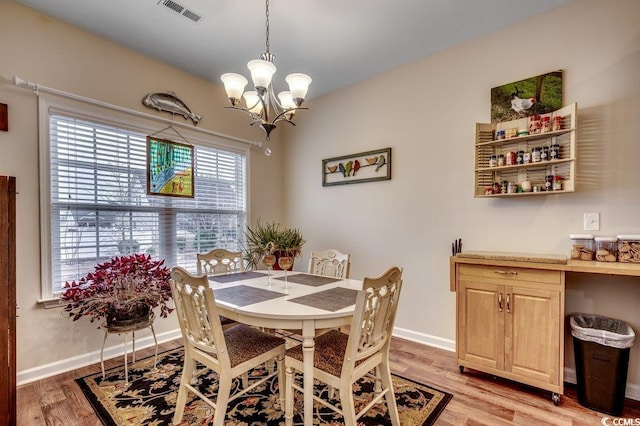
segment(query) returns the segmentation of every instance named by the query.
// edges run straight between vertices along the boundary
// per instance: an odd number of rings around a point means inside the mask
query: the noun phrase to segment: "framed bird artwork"
[[[494,123],[514,120],[531,116],[549,113],[562,108],[563,92],[563,70],[559,70],[491,88],[491,122]]]
[[[385,180],[391,180],[391,148],[381,149],[337,157],[322,160],[322,186],[328,186],[367,182]]]

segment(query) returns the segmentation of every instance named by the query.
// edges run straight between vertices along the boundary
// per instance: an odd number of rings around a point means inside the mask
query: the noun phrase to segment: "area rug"
[[[183,349],[179,348],[159,354],[157,368],[153,369],[153,356],[129,365],[129,385],[125,387],[123,366],[108,370],[103,381],[101,372],[75,379],[104,425],[113,426],[152,425],[170,425],[173,417],[183,362]],[[399,413],[402,426],[432,426],[453,395],[425,385],[394,375],[393,379]],[[284,425],[284,416],[276,390],[278,381],[274,378],[230,403],[227,409],[225,425],[240,426]],[[213,422],[214,410],[200,399],[190,394],[181,425],[207,425]],[[391,425],[384,402],[371,408],[360,420],[359,425]],[[343,426],[342,417],[314,402],[314,425]],[[356,412],[370,400],[373,390],[373,382],[365,379],[356,384]],[[217,393],[217,382],[215,373],[199,376],[199,389],[208,396]],[[295,411],[301,413],[303,404],[302,395],[297,393],[295,400]],[[249,379],[267,374],[265,369],[255,369],[250,372]],[[294,418],[294,425],[302,424],[302,418],[298,413]],[[326,388],[317,383],[317,391],[327,393]],[[237,379],[233,385],[235,390],[242,385]],[[332,403],[339,404],[339,400]]]

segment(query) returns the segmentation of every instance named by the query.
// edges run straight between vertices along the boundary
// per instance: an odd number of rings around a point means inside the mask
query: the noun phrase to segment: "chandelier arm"
[[[293,112],[297,110],[307,110],[310,108],[304,107],[297,107],[295,108],[287,109],[279,113],[272,121],[272,123],[275,123],[282,120],[289,122],[294,125],[295,125],[292,120],[286,118],[286,114]]]

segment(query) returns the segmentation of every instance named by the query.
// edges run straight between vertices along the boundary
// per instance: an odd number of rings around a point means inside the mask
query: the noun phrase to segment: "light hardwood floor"
[[[394,338],[391,352],[392,368],[394,373],[454,394],[453,398],[436,422],[438,426],[454,425],[479,426],[519,425],[534,426],[550,425],[599,426],[603,417],[611,417],[585,408],[578,404],[575,387],[568,385],[558,407],[554,406],[548,392],[500,379],[468,369],[461,375],[455,360],[454,353],[421,345],[410,341]],[[86,367],[19,387],[17,392],[18,424],[26,426],[48,425],[73,426],[102,425],[73,379],[100,371],[100,364]],[[626,400],[623,418],[640,419],[640,402]],[[180,339],[160,345],[162,351],[181,346]],[[105,369],[122,364],[122,357],[105,361]],[[137,352],[137,358],[153,355],[152,349],[144,349]]]

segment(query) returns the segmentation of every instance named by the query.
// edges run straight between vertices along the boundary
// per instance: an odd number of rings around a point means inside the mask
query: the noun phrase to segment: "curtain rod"
[[[137,111],[85,97],[57,89],[44,86],[24,80],[15,74],[12,79],[13,84],[18,87],[32,89],[37,96],[39,91],[65,97],[71,99],[80,101],[98,106],[148,119],[159,121],[172,125],[181,127],[193,130],[213,136],[224,138],[230,140],[247,144],[257,148],[262,148],[262,142],[255,142],[216,132],[205,129],[195,127],[168,119]]]

